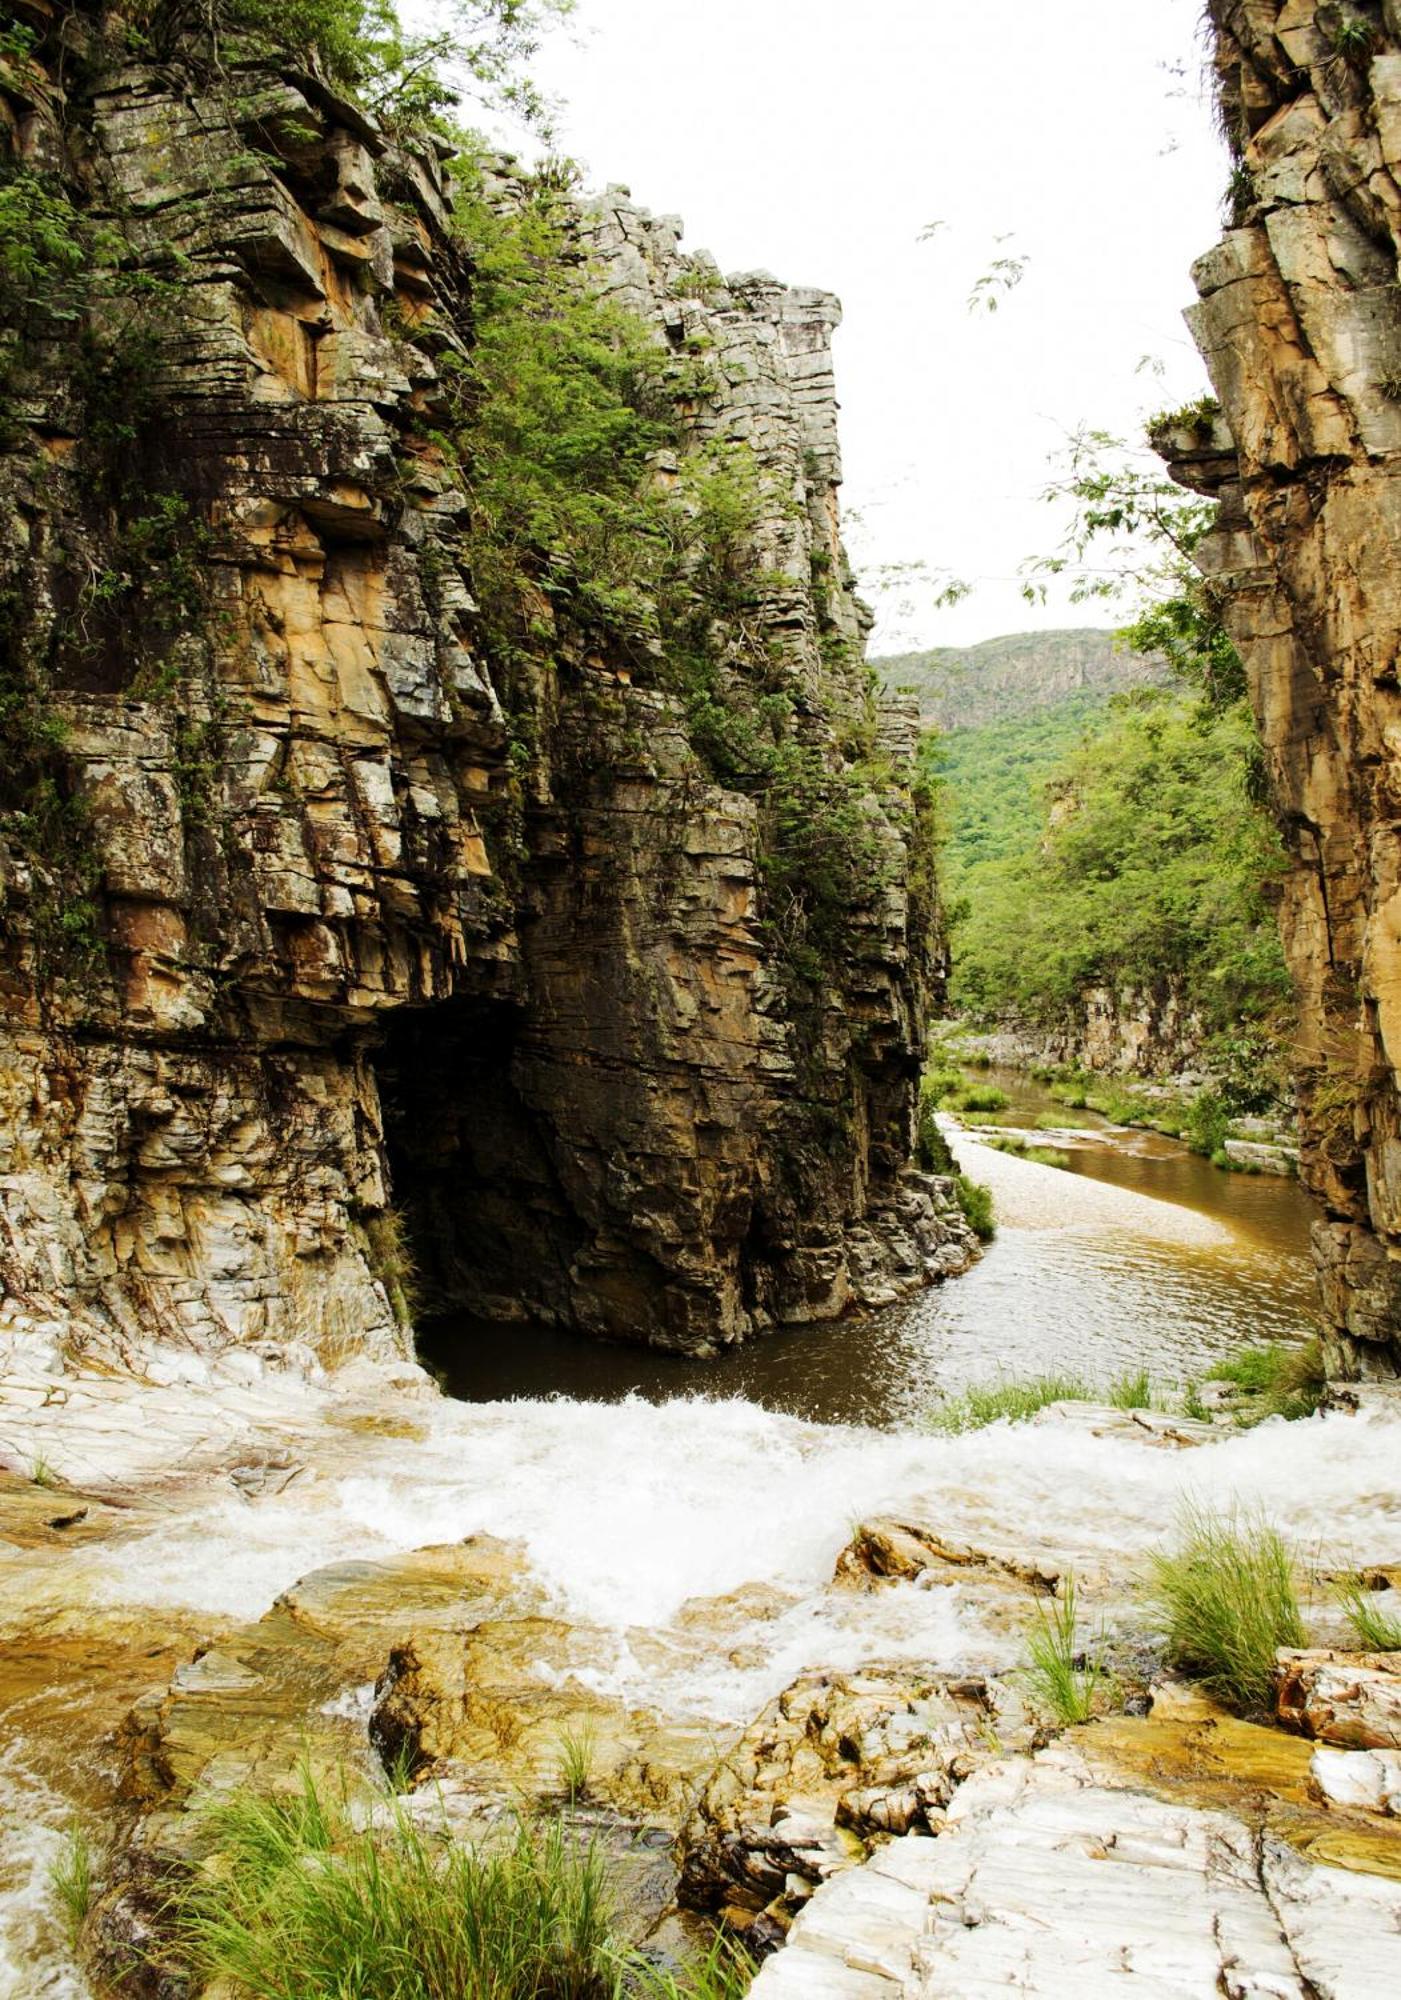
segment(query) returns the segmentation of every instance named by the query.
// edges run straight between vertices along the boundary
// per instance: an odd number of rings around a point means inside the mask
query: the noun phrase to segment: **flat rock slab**
[[[1318,1866],[1229,1812],[1174,1804],[1147,1793],[1102,1787],[1075,1745],[1060,1743],[1033,1759],[1001,1761],[973,1775],[956,1794],[939,1837],[905,1836],[820,1889],[795,1920],[787,1947],[764,1965],[751,1991],[755,2000],[987,2000],[1010,1991],[1055,2000],[1094,2000],[1123,1993],[1140,2000],[1199,2000],[1214,1993],[1250,2000],[1367,2000],[1401,1990],[1401,1882]]]

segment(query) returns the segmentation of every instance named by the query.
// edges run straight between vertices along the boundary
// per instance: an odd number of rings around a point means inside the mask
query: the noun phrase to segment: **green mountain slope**
[[[1056,708],[1073,699],[1107,695],[1134,687],[1166,683],[1167,667],[1121,648],[1113,631],[1092,628],[1004,635],[967,648],[942,648],[887,657],[874,662],[888,688],[916,693],[925,725],[949,731],[971,728]]]

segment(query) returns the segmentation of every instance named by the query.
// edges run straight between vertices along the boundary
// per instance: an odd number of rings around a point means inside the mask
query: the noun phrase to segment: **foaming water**
[[[1315,1557],[1337,1564],[1401,1562],[1401,1501],[1394,1477],[1396,1427],[1370,1415],[1266,1426],[1178,1453],[1052,1421],[953,1438],[807,1423],[741,1401],[440,1403],[413,1405],[417,1438],[367,1436],[337,1399],[294,1383],[278,1384],[281,1440],[300,1430],[306,1469],[281,1493],[248,1502],[223,1485],[195,1488],[114,1540],[8,1565],[7,1615],[21,1626],[133,1630],[136,1619],[207,1618],[210,1628],[257,1616],[299,1575],[347,1556],[377,1557],[486,1532],[521,1542],[556,1614],[594,1629],[597,1641],[578,1677],[603,1692],[723,1730],[745,1722],[802,1669],[904,1659],[946,1669],[1011,1665],[1013,1641],[985,1627],[972,1591],[896,1586],[871,1594],[831,1588],[834,1561],[859,1518],[892,1509],[937,1521],[946,1534],[996,1552],[1076,1566],[1085,1574],[1138,1557],[1161,1539],[1183,1497],[1261,1506]],[[21,1748],[11,1713],[9,1746],[0,1757],[0,1997],[81,2000],[85,1992],[57,1931],[47,1877],[75,1803]],[[720,1644],[695,1622],[695,1599],[726,1600]],[[754,1582],[767,1587],[754,1607],[729,1595]]]
[[[940,1392],[995,1373],[1072,1367],[1099,1379],[1133,1365],[1177,1381],[1241,1339],[1296,1335],[1308,1323],[1305,1210],[1294,1188],[1203,1180],[1204,1168],[1106,1143],[1103,1179],[1090,1180],[989,1152],[964,1139],[973,1172],[996,1184],[1004,1225],[978,1270],[882,1317],[771,1339],[707,1365],[499,1332],[469,1401],[404,1396],[381,1382],[325,1388],[288,1378],[220,1383],[206,1371],[158,1388],[108,1380],[76,1388],[62,1407],[6,1411],[11,1446],[94,1488],[138,1496],[103,1540],[44,1550],[0,1546],[0,1629],[62,1645],[66,1635],[162,1631],[168,1644],[259,1616],[299,1576],[346,1557],[376,1558],[486,1532],[522,1545],[551,1610],[591,1634],[576,1677],[603,1693],[724,1730],[744,1723],[803,1669],[902,1660],[949,1669],[1008,1666],[1016,1643],[987,1625],[973,1589],[895,1585],[870,1594],[832,1588],[833,1567],[857,1520],[891,1510],[934,1521],[955,1541],[1080,1572],[1121,1571],[1162,1540],[1184,1498],[1261,1507],[1314,1559],[1341,1566],[1401,1562],[1401,1499],[1394,1479],[1396,1426],[1372,1415],[1262,1426],[1183,1453],[1053,1420],[945,1439],[920,1427]],[[91,1773],[65,1772],[63,1751],[94,1728],[49,1706],[43,1726],[12,1701],[0,1721],[0,2000],[88,2000],[57,1925],[48,1875],[74,1812],[92,1808]],[[226,1470],[263,1450],[296,1467],[289,1485],[249,1498]],[[130,1699],[95,1668],[89,1688]],[[579,1399],[534,1393],[566,1383]],[[339,1697],[360,1713],[364,1689]]]

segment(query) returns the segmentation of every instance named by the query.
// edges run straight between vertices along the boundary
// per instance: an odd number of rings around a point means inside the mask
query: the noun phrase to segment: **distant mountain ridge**
[[[873,663],[887,688],[916,693],[924,726],[954,731],[1023,718],[1085,694],[1106,696],[1136,687],[1163,684],[1170,678],[1164,662],[1130,653],[1109,629],[1080,628],[1004,635],[964,648],[938,648],[875,659]]]

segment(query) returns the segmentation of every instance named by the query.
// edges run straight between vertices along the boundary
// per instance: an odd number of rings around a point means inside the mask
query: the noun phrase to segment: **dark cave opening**
[[[464,998],[395,1013],[372,1060],[379,1088],[392,1203],[400,1218],[414,1272],[417,1316],[426,1324],[446,1315],[496,1321],[554,1318],[568,1301],[570,1269],[585,1234],[558,1181],[548,1120],[529,1105],[518,1086],[520,1009],[505,1000]]]

